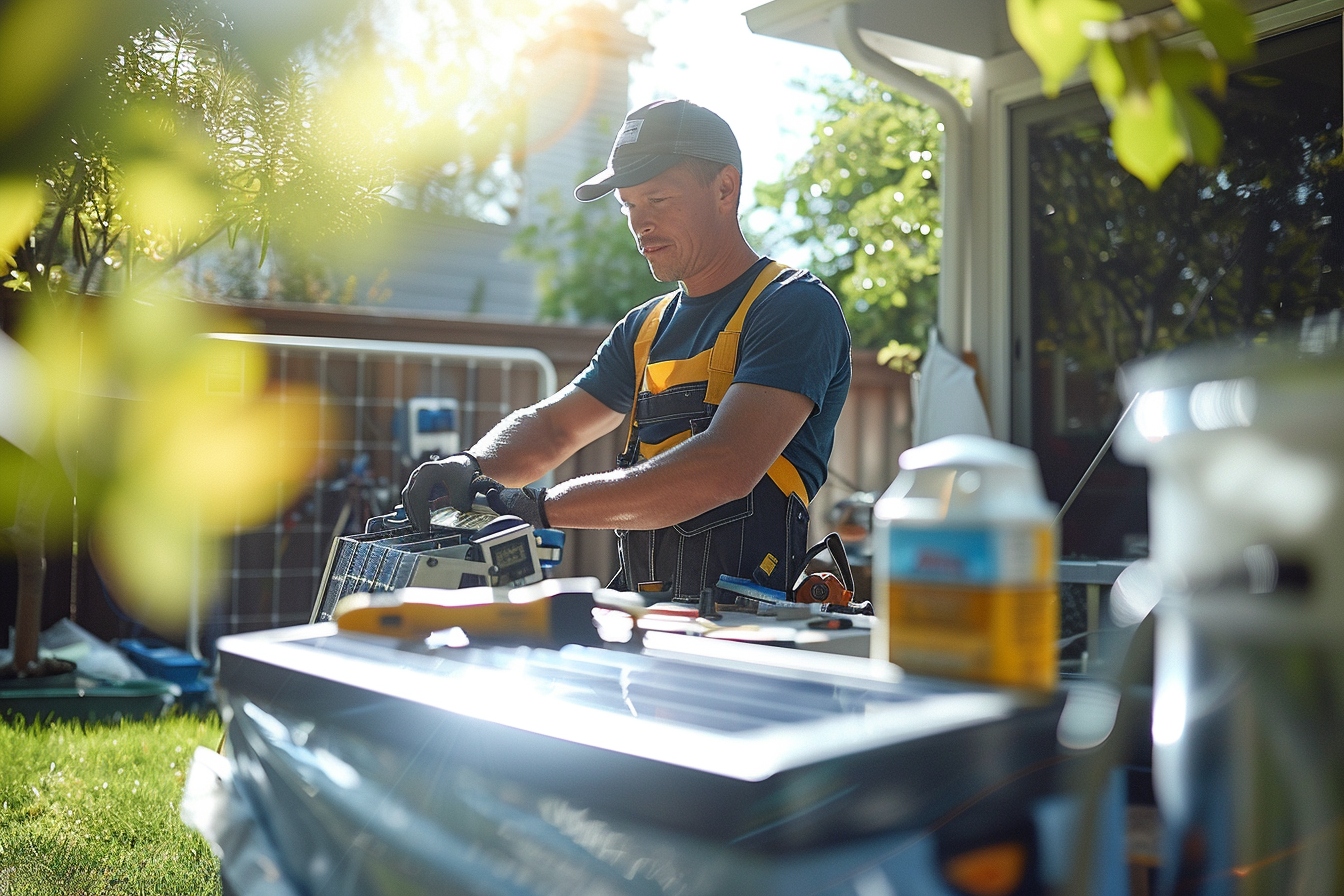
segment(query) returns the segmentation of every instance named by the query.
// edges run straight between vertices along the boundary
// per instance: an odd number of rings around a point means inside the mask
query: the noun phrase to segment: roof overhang
[[[857,8],[858,25],[869,45],[892,58],[955,71],[968,59],[985,60],[1020,50],[1009,29],[1005,0],[850,0]],[[831,11],[847,0],[774,0],[744,12],[749,27],[754,33],[835,49],[830,21]]]
[[[848,2],[856,7],[859,29],[870,46],[896,60],[956,73],[967,60],[985,61],[1021,51],[1009,28],[1006,0],[773,0],[743,13],[749,26],[754,33],[838,50],[832,34],[831,10]],[[1166,0],[1119,0],[1126,15],[1145,13],[1167,5]],[[1291,0],[1240,0],[1243,11],[1252,14],[1284,5]]]

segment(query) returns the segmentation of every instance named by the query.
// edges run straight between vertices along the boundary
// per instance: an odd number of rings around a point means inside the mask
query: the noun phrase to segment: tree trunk
[[[16,674],[23,675],[28,670],[37,668],[38,650],[46,565],[44,546],[46,517],[52,497],[41,472],[30,467],[28,475],[21,478],[15,521],[9,532],[17,561],[18,582],[13,667]]]

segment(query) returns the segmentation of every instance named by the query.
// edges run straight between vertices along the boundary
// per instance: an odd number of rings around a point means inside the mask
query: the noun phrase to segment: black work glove
[[[402,502],[412,526],[419,531],[427,531],[430,526],[430,503],[436,490],[441,487],[446,491],[450,504],[458,510],[470,510],[476,491],[472,484],[474,479],[480,475],[480,465],[472,455],[462,452],[448,457],[423,463],[412,473],[402,493]]]
[[[545,488],[537,489],[527,487],[521,488],[506,487],[494,480],[484,476],[477,476],[474,485],[476,491],[485,495],[488,504],[497,514],[517,516],[530,524],[535,528],[549,528],[544,508]]]

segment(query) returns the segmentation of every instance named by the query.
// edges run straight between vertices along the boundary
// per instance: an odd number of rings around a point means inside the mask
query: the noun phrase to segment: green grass
[[[177,814],[187,769],[196,745],[218,746],[222,730],[218,716],[177,716],[156,720],[86,725],[76,722],[0,725],[0,896],[91,896],[95,894],[141,894],[156,896],[216,894],[220,892],[219,864],[200,835],[181,822]]]

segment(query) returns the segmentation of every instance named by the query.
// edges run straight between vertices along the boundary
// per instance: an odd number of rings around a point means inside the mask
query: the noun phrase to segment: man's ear
[[[733,165],[725,165],[721,170],[715,180],[714,185],[716,199],[720,202],[730,204],[735,215],[740,200],[741,178],[740,172]]]

